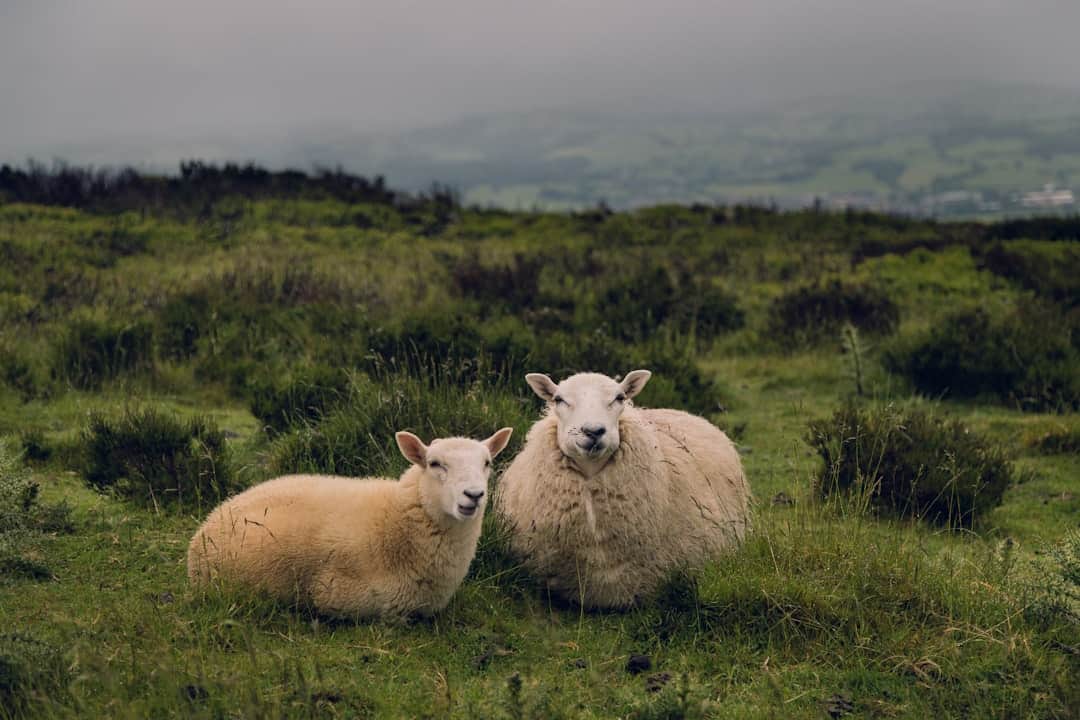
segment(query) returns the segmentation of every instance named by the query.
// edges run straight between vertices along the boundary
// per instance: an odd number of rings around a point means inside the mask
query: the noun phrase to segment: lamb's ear
[[[553,399],[557,390],[557,385],[553,382],[549,376],[541,373],[530,373],[526,375],[526,380],[529,385],[537,395],[546,401],[551,402]]]
[[[513,427],[504,427],[482,442],[487,448],[492,458],[496,457],[507,445],[513,432]]]
[[[401,431],[394,434],[399,448],[404,457],[414,464],[421,466],[426,466],[426,455],[428,448],[416,435],[405,431]]]
[[[651,372],[647,370],[641,369],[629,372],[622,381],[621,388],[627,398],[632,398],[641,392],[651,377]]]

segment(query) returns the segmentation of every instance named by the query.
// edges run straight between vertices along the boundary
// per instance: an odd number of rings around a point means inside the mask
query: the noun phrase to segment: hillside
[[[1080,222],[1074,217],[992,223],[943,223],[862,212],[776,211],[750,205],[661,205],[629,211],[517,212],[464,207],[445,187],[423,194],[396,192],[378,179],[190,163],[177,177],[6,168],[0,178],[0,717],[281,717],[686,718],[1068,717],[1080,706],[1079,455],[1080,417]],[[524,372],[622,374],[639,366],[654,371],[639,404],[682,408],[708,418],[737,441],[756,499],[753,536],[742,550],[691,576],[674,576],[662,594],[627,613],[590,613],[556,602],[520,571],[491,515],[470,575],[448,609],[433,621],[396,626],[328,621],[307,610],[228,591],[194,592],[187,586],[183,555],[190,535],[218,498],[271,476],[296,470],[393,475],[405,468],[391,433],[485,435],[506,424],[517,430],[495,473],[514,455],[542,408],[523,381]],[[913,510],[873,490],[907,461],[923,484],[944,476],[939,497]],[[825,462],[855,432],[876,464],[859,472],[861,492],[841,493],[843,463]],[[972,481],[977,501],[935,516],[939,498],[958,502]],[[857,431],[844,413],[865,413]]]

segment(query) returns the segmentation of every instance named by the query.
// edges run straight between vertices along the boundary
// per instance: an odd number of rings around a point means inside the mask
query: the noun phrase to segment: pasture
[[[16,201],[0,207],[0,717],[909,718],[934,717],[1069,718],[1080,709],[1080,256],[1075,219],[1013,225],[943,224],[858,213],[778,213],[755,207],[664,206],[628,212],[509,212],[463,208],[449,196],[336,195],[303,184],[295,191],[212,193],[207,201],[174,190],[160,203],[87,203],[80,209]],[[404,467],[392,431],[485,437],[506,424],[516,430],[492,477],[514,457],[542,406],[523,381],[524,372],[623,374],[640,366],[654,371],[638,405],[687,409],[717,423],[739,446],[754,496],[754,531],[744,547],[698,574],[673,576],[660,595],[629,613],[590,613],[548,597],[510,558],[491,512],[468,578],[447,609],[432,621],[399,625],[333,621],[252,595],[189,589],[184,564],[187,541],[217,499],[276,474],[299,470],[396,476]],[[960,484],[971,483],[979,510],[941,519],[930,505],[882,500],[879,493],[902,464],[946,502],[961,502]],[[841,464],[825,465],[822,447],[869,456],[842,493]],[[930,416],[915,448],[904,446],[916,421],[906,412]],[[843,426],[844,407],[868,413],[865,428]]]

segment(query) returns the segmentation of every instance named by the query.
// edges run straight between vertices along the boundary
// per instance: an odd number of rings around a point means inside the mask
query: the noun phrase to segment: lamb
[[[548,405],[542,418],[529,430],[525,446],[499,480],[495,500],[496,513],[508,531],[511,551],[555,593],[586,608],[624,609],[641,602],[675,569],[699,567],[705,560],[740,544],[748,529],[750,492],[736,448],[723,432],[704,419],[675,409],[637,409],[631,402],[652,376],[648,370],[635,370],[619,382],[596,372],[577,374],[556,385],[546,374],[528,374],[525,380]]]
[[[401,620],[414,615],[429,616],[445,607],[465,577],[480,537],[492,459],[506,447],[513,429],[507,426],[481,442],[463,438],[436,439],[428,446],[410,432],[396,433],[399,450],[413,464],[398,480],[311,475],[285,476],[259,484],[219,505],[194,535],[189,546],[187,562],[189,580],[198,588],[217,580],[235,586],[264,591],[277,599],[309,605],[322,614],[341,618]]]

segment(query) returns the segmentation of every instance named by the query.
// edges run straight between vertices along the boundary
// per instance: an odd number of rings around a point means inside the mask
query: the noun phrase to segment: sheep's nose
[[[607,429],[601,425],[594,425],[592,426],[583,426],[581,431],[591,439],[595,440],[603,436]]]
[[[465,490],[464,493],[466,496],[475,502],[478,502],[485,494],[485,490]]]

